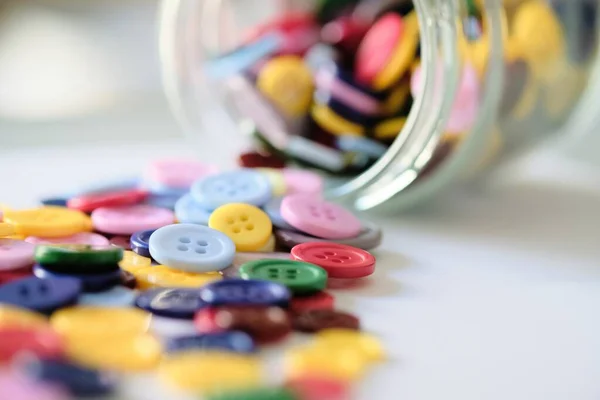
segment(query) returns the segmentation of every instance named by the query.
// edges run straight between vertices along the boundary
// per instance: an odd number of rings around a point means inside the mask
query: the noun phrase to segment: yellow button
[[[387,65],[375,78],[373,82],[374,89],[379,90],[384,90],[388,88],[398,81],[411,65],[416,57],[416,51],[419,40],[419,29],[417,16],[414,10],[404,18],[404,31],[402,35],[402,40],[400,40],[394,52]]]
[[[313,80],[311,71],[301,58],[296,56],[282,56],[274,58],[266,63],[261,69],[257,79],[257,86],[260,91],[283,112],[290,117],[298,117],[303,115],[307,112],[312,100],[313,92]]]
[[[272,252],[275,250],[276,240],[274,235],[272,233],[270,237],[270,238],[264,246],[257,250],[257,252]]]
[[[85,231],[89,230],[91,226],[91,220],[87,215],[79,211],[65,208],[48,206],[34,209],[9,211],[4,213],[4,221],[13,224],[19,234],[30,236],[37,236],[50,238],[68,236]]]
[[[261,382],[261,367],[259,362],[255,357],[230,353],[218,352],[194,351],[177,354],[164,359],[159,368],[159,374],[165,382],[180,389],[205,392],[219,391],[225,389],[239,389],[256,386]]]
[[[353,381],[359,379],[364,373],[368,365],[361,353],[351,349],[346,349],[334,348],[330,349],[313,347],[306,347],[308,348],[295,349],[288,351],[285,356],[285,370],[287,378],[291,378],[308,374],[324,375],[329,377],[346,381]]]
[[[66,352],[69,358],[76,362],[89,368],[102,369],[123,372],[134,372],[151,370],[157,367],[160,361],[162,348],[160,342],[149,334],[112,337],[95,336],[91,337],[74,337],[66,339]]]
[[[0,237],[4,237],[11,236],[16,234],[15,229],[13,225],[8,223],[4,223],[0,222]]]
[[[210,216],[208,226],[222,232],[232,239],[236,246],[237,251],[256,251],[262,248],[269,240],[272,233],[272,224],[269,217],[265,212],[254,206],[242,203],[231,203],[215,209]]]
[[[1,203],[0,204],[0,212],[5,213],[3,212],[12,211],[12,208],[5,204]]]
[[[314,346],[315,348],[335,350],[336,349],[353,349],[362,353],[365,358],[370,361],[377,361],[382,360],[385,356],[384,350],[379,340],[375,337],[369,334],[352,330],[344,329],[328,329],[319,332],[315,337]]]
[[[123,258],[118,265],[123,269],[133,273],[133,271],[140,268],[149,267],[151,264],[152,260],[149,258],[141,256],[136,253],[132,251],[125,251]]]
[[[311,115],[314,121],[323,129],[332,134],[341,136],[343,135],[356,136],[360,136],[364,135],[364,128],[363,126],[347,120],[335,113],[335,112],[325,105],[315,104],[311,110]]]
[[[386,99],[382,105],[382,112],[386,115],[393,115],[399,112],[402,108],[407,102],[410,96],[410,80],[403,80],[397,87],[393,89]]]
[[[16,327],[23,328],[47,326],[49,324],[48,320],[44,315],[36,313],[26,309],[4,304],[0,304],[0,328],[9,328]]]
[[[222,275],[218,272],[196,273],[187,272],[174,269],[161,265],[148,267],[138,271],[134,274],[140,281],[141,286],[154,287],[200,287],[211,282],[222,279]]]
[[[254,168],[258,171],[266,176],[269,180],[271,185],[272,191],[273,196],[278,197],[285,195],[287,191],[287,187],[281,170],[273,168]]]
[[[59,333],[67,337],[79,337],[92,338],[97,337],[104,338],[111,342],[112,338],[139,335],[147,331],[150,323],[150,314],[139,309],[131,308],[112,308],[80,306],[63,309],[56,312],[52,315],[50,321],[54,329]]]
[[[403,128],[406,123],[406,117],[398,117],[396,118],[392,118],[378,124],[374,129],[374,134],[375,138],[383,140],[390,140],[395,138],[400,132]]]

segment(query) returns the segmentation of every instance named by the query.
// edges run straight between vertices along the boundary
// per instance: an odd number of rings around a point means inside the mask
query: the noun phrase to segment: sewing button
[[[368,252],[364,250],[349,246],[334,243],[310,242],[294,246],[291,251],[291,258],[297,260],[314,264],[319,266],[326,270],[330,278],[358,278],[367,276],[373,273],[375,266],[375,257]]]
[[[231,266],[221,271],[221,272],[225,278],[239,278],[239,268],[248,261],[266,259],[282,259],[289,260],[289,253],[279,252],[268,252],[264,253],[254,252],[237,252],[233,262]]]
[[[114,338],[140,335],[144,333],[148,330],[151,315],[148,313],[139,309],[129,308],[122,308],[78,306],[59,310],[51,316],[50,322],[54,330],[66,338],[91,338],[96,337],[100,339],[107,338]]]
[[[194,319],[195,325],[199,332],[204,333],[208,333],[226,331],[241,331],[247,333],[255,340],[260,343],[269,343],[280,340],[291,332],[292,328],[291,321],[286,311],[278,307],[248,306],[229,306],[225,306],[204,308],[197,313]]]
[[[135,271],[136,278],[141,281],[140,289],[156,287],[172,287],[197,288],[214,281],[222,279],[221,273],[215,272],[210,272],[196,273],[183,271],[160,265],[159,265]]]
[[[179,224],[166,226],[155,231],[149,239],[149,247],[151,255],[157,262],[175,269],[191,272],[202,272],[217,271],[228,267],[233,260],[236,251],[234,242],[226,235],[214,229],[200,225],[186,224]]]
[[[21,353],[28,353],[34,356],[42,359],[49,358],[58,358],[62,356],[64,351],[63,342],[60,336],[48,328],[5,327],[0,329],[0,364],[10,362],[13,358]]]
[[[137,254],[131,251],[124,251],[123,258],[119,264],[121,268],[129,272],[132,272],[138,269],[148,267],[151,265],[152,261],[150,258],[144,257]]]
[[[131,250],[130,237],[128,236],[115,236],[109,239],[109,243],[114,246],[122,248],[126,251],[130,251]]]
[[[306,194],[321,195],[324,188],[324,181],[322,177],[315,172],[291,168],[284,168],[282,171],[283,176],[287,189],[287,194],[306,193]]]
[[[339,149],[346,152],[356,152],[375,159],[381,157],[387,151],[387,147],[380,143],[374,140],[362,137],[346,136],[338,136],[336,142],[336,144]]]
[[[150,237],[155,230],[146,230],[142,231],[135,232],[130,239],[130,244],[132,251],[142,256],[146,257],[150,257],[149,246],[148,242]]]
[[[364,250],[369,250],[377,247],[381,244],[382,236],[381,229],[372,223],[364,222],[360,232],[356,237],[344,239],[327,240],[308,235],[304,233],[296,231],[292,231],[280,229],[275,232],[278,244],[290,249],[299,244],[310,242],[331,242],[348,245],[354,247],[360,248]]]
[[[267,259],[251,261],[241,266],[239,270],[240,277],[244,279],[259,279],[277,282],[286,286],[295,294],[310,294],[324,289],[327,281],[327,272],[323,269],[313,264],[298,261],[288,260],[272,260]]]
[[[272,196],[276,197],[284,195],[287,191],[287,187],[281,169],[267,168],[256,168],[257,171],[266,176],[269,181],[271,185],[272,191]]]
[[[256,171],[246,169],[243,169],[210,176],[198,181],[192,185],[190,193],[193,197],[200,205],[209,209],[213,209],[232,202],[245,203],[257,206],[263,205],[270,199],[272,190],[268,179],[262,174]]]
[[[315,294],[308,296],[296,296],[292,298],[290,304],[289,309],[294,313],[300,313],[315,310],[330,310],[334,308],[335,299],[332,295],[326,292],[322,291]]]
[[[339,115],[329,107],[327,105],[315,103],[311,108],[310,114],[315,122],[322,128],[329,133],[335,135],[339,135],[360,136],[364,135],[365,129],[363,125],[351,121]]]
[[[21,307],[0,303],[0,329],[11,328],[39,328],[48,326],[49,323],[47,317],[43,315]]]
[[[40,200],[40,203],[45,206],[51,206],[66,207],[68,199],[67,198],[59,197],[54,197],[50,198],[45,198]]]
[[[113,246],[102,246],[94,247],[87,245],[38,245],[35,250],[35,259],[40,265],[57,272],[81,272],[96,273],[113,271],[118,269],[118,263],[123,259],[123,249]]]
[[[180,223],[189,223],[194,224],[207,225],[212,211],[207,209],[195,201],[191,194],[187,193],[176,201],[174,208],[177,219]]]
[[[61,387],[56,385],[46,384],[39,382],[33,382],[22,375],[9,369],[0,371],[0,388],[2,388],[3,397],[7,399],[17,400],[64,400],[69,398],[69,394]]]
[[[96,194],[89,194],[71,198],[67,203],[67,207],[85,212],[91,212],[96,209],[102,207],[109,207],[122,206],[140,203],[147,197],[148,193],[147,191],[140,189],[130,189],[122,191],[107,192]]]
[[[78,305],[83,306],[106,307],[129,307],[133,306],[137,294],[129,288],[120,286],[116,286],[108,290],[96,293],[85,293],[80,296],[78,300]]]
[[[67,209],[63,207],[49,206],[34,209],[24,210],[13,210],[4,212],[4,221],[14,225],[18,233],[27,236],[52,237],[61,237],[73,235],[80,232],[90,231],[91,226],[89,217],[80,211]]]
[[[177,288],[156,288],[145,291],[139,294],[134,302],[136,306],[157,315],[173,318],[188,319],[192,319],[197,311],[206,306],[200,297],[199,289]]]
[[[284,168],[286,163],[284,159],[271,154],[265,154],[255,151],[250,151],[242,153],[238,157],[238,163],[241,167],[250,168]]]
[[[361,229],[361,223],[354,215],[340,206],[333,204],[312,196],[299,194],[287,196],[282,200],[281,209],[281,213],[283,217],[290,225],[303,232],[319,237],[327,239],[344,239],[354,237],[358,235]]]
[[[294,317],[293,322],[294,329],[303,332],[312,333],[327,329],[338,328],[357,330],[360,330],[360,324],[358,318],[350,314],[332,310],[309,310],[298,314]]]
[[[167,159],[155,161],[148,166],[147,173],[148,178],[163,185],[170,187],[187,189],[197,180],[217,172],[218,168],[214,165],[206,164],[192,160],[184,160]]]
[[[278,283],[261,280],[228,279],[217,282],[211,283],[200,288],[200,296],[206,303],[212,306],[235,305],[262,305],[266,306],[273,305],[287,307],[291,296],[289,290],[284,286]]]
[[[261,248],[269,241],[272,231],[272,225],[268,215],[258,208],[247,204],[237,203],[232,203],[217,208],[211,215],[209,221],[209,227],[224,233],[234,242],[237,251],[255,251]]]
[[[4,271],[0,270],[0,285],[2,285],[13,281],[22,279],[33,275],[31,270],[28,266],[27,268],[16,270],[6,270]]]
[[[286,374],[289,379],[293,379],[297,377],[304,376],[308,374],[327,377],[348,382],[356,380],[363,376],[368,365],[363,356],[358,351],[344,350],[344,351],[337,349],[335,351],[321,348],[310,347],[290,350],[286,352],[285,359]]]
[[[36,277],[31,277],[10,282],[0,287],[0,303],[10,304],[26,308],[43,313],[50,313],[58,309],[75,303],[81,291],[81,283],[78,279],[72,278],[62,278],[40,279]]]
[[[49,270],[40,265],[34,265],[33,272],[35,276],[41,279],[62,278],[74,278],[80,281],[82,291],[87,292],[97,292],[109,289],[117,285],[121,282],[121,271],[117,269],[109,272],[92,274],[88,273],[81,274],[77,273],[60,273]]]
[[[156,229],[174,223],[174,213],[170,210],[147,205],[134,205],[132,206],[110,207],[102,207],[93,211],[91,215],[92,221],[96,229],[103,232],[120,235],[129,235],[142,230]]]
[[[110,244],[109,240],[103,236],[96,233],[88,232],[82,232],[74,235],[57,238],[47,238],[32,236],[27,237],[24,241],[37,245],[69,244],[75,244],[95,246],[106,246]]]
[[[328,329],[318,332],[315,336],[313,345],[318,349],[328,349],[332,351],[339,350],[343,351],[348,350],[360,353],[362,357],[371,362],[380,361],[385,357],[385,352],[379,340],[374,336],[366,333],[348,329]]]
[[[269,387],[263,388],[256,388],[237,390],[224,390],[211,394],[207,398],[207,400],[298,400],[298,397],[291,391],[285,388]]]
[[[349,385],[345,382],[325,376],[307,373],[309,374],[298,376],[288,380],[285,385],[287,387],[296,394],[303,400],[321,400],[325,399],[330,400],[350,400]]]
[[[12,236],[12,235],[16,234],[16,232],[15,227],[11,224],[0,222],[0,237]]]
[[[263,209],[269,217],[271,221],[272,225],[280,229],[296,230],[285,221],[281,215],[280,208],[281,210],[281,203],[284,197],[273,197],[268,203],[263,206]]]
[[[16,270],[27,267],[32,265],[34,256],[35,246],[29,243],[23,241],[11,239],[0,239],[0,271],[5,271]]]
[[[228,332],[221,332],[200,334],[191,336],[182,336],[171,338],[166,341],[165,350],[168,353],[186,352],[192,350],[224,350],[239,353],[254,353],[256,349],[253,339],[247,333],[239,331],[230,331]]]

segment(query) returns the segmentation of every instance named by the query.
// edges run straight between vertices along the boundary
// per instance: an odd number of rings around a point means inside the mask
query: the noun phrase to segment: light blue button
[[[145,179],[141,185],[153,194],[162,195],[182,196],[188,192],[189,188],[180,188],[168,186],[156,181],[153,181],[149,179]]]
[[[121,286],[115,286],[109,290],[96,293],[84,293],[79,297],[78,304],[83,305],[106,307],[128,307],[133,305],[136,297],[136,293],[134,290]]]
[[[196,202],[190,194],[186,194],[175,203],[175,214],[178,221],[182,223],[186,223],[208,225],[209,218],[212,211],[209,211]]]
[[[263,210],[267,213],[273,225],[278,228],[287,230],[296,231],[296,228],[293,227],[286,222],[281,215],[280,211],[281,207],[281,203],[284,197],[275,197],[270,200],[267,204],[263,206]]]
[[[146,204],[158,207],[165,208],[172,210],[174,209],[176,202],[180,199],[181,195],[165,194],[155,194],[151,193],[143,203]]]
[[[218,271],[228,267],[232,262],[235,255],[235,245],[231,239],[223,233],[214,229],[202,225],[186,224],[175,224],[160,228],[151,235],[149,241],[149,247],[152,258],[161,264],[180,270],[199,273],[203,272]]]
[[[190,192],[196,202],[208,209],[215,209],[223,205],[234,202],[251,204],[259,207],[265,204],[270,200],[272,190],[271,185],[268,179],[264,174],[248,169],[241,169],[209,176],[193,184]]]
[[[346,135],[337,137],[337,147],[341,150],[347,152],[354,152],[362,154],[372,158],[379,158],[387,151],[387,147],[376,141],[367,138],[359,137],[354,137]]]

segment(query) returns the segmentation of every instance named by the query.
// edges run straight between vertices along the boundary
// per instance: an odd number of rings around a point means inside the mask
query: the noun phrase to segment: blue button
[[[136,232],[131,236],[130,241],[131,250],[144,257],[150,257],[149,246],[148,242],[150,237],[155,230],[145,230]]]
[[[78,305],[84,305],[102,307],[131,307],[134,303],[136,297],[136,293],[134,290],[121,286],[117,286],[105,291],[94,293],[85,293],[80,296],[78,300]]]
[[[66,361],[52,360],[35,360],[29,360],[17,365],[25,376],[32,380],[55,384],[64,387],[74,396],[80,397],[97,396],[103,396],[111,394],[115,391],[117,383],[117,376],[111,373],[98,371],[74,365]]]
[[[345,135],[342,136],[338,136],[336,144],[339,149],[346,152],[354,152],[366,155],[370,158],[378,158],[387,152],[387,147],[376,141],[367,138]]]
[[[197,311],[206,306],[204,302],[200,297],[199,289],[191,288],[156,288],[145,291],[139,294],[135,301],[135,305],[156,315],[173,318],[186,319],[192,319]]]
[[[211,306],[226,305],[262,305],[266,306],[271,305],[286,307],[289,303],[290,297],[290,292],[287,287],[274,282],[255,280],[229,279],[211,283],[199,288],[201,299]]]
[[[119,270],[103,273],[93,274],[68,274],[60,273],[49,270],[38,264],[33,266],[33,272],[36,277],[44,280],[51,279],[78,279],[81,283],[81,290],[85,292],[96,292],[106,290],[117,285],[121,282],[121,271]]]
[[[212,211],[205,208],[200,204],[196,202],[190,194],[186,194],[177,201],[175,205],[175,214],[178,221],[182,223],[186,223],[208,225],[209,218]]]
[[[234,202],[252,204],[250,205],[261,206],[270,200],[272,191],[270,183],[268,179],[264,174],[248,169],[239,169],[210,176],[198,181],[193,184],[190,193],[197,202],[207,209],[215,209],[219,206]]]
[[[202,272],[217,271],[228,267],[232,262],[235,255],[235,245],[231,239],[223,233],[211,228],[202,225],[186,224],[176,224],[160,228],[153,233],[149,240],[149,246],[151,257],[159,263],[173,268],[191,272]]]
[[[142,184],[143,187],[152,193],[162,195],[181,196],[188,192],[188,188],[172,187],[156,181],[145,179]]]
[[[58,278],[42,279],[35,277],[30,277],[18,280],[0,286],[0,303],[3,303],[15,305],[44,313],[50,313],[57,309],[74,304],[82,290],[82,286],[80,280],[73,278]]]
[[[87,186],[81,188],[70,193],[70,197],[76,197],[86,195],[91,195],[104,193],[109,192],[123,191],[133,189],[139,187],[139,178],[129,178],[127,179],[121,179],[119,180],[102,182]]]
[[[275,197],[270,200],[267,204],[263,206],[263,210],[266,212],[274,226],[280,229],[284,229],[289,230],[296,231],[296,229],[287,223],[283,218],[280,211],[281,207],[281,203],[284,197]]]
[[[151,193],[143,203],[146,204],[162,208],[173,210],[177,201],[180,199],[181,195],[179,194],[159,194]]]
[[[212,333],[178,337],[172,338],[166,341],[165,346],[166,353],[173,353],[191,350],[220,349],[240,353],[251,353],[256,351],[256,347],[252,338],[247,333],[239,331],[231,331],[227,332]]]
[[[69,199],[57,197],[55,198],[49,198],[41,199],[40,201],[42,205],[47,206],[53,206],[66,207],[67,205],[67,200]]]

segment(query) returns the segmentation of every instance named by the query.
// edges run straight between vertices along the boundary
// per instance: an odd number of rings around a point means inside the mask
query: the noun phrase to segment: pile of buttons
[[[0,386],[7,399],[32,400],[58,400],[94,396],[119,396],[123,381],[133,374],[155,374],[157,384],[172,394],[199,394],[213,400],[260,399],[341,400],[350,398],[351,382],[363,376],[370,365],[384,358],[382,346],[374,336],[364,331],[357,316],[335,308],[333,291],[374,273],[376,258],[367,250],[379,246],[382,232],[372,224],[356,218],[349,210],[321,198],[323,183],[319,175],[307,171],[247,169],[219,172],[216,168],[196,161],[162,160],[150,164],[141,179],[98,185],[61,198],[46,199],[40,208],[20,210],[2,206],[0,230]],[[302,346],[288,346],[281,358],[285,366],[276,381],[267,380],[262,349],[291,340],[294,331],[309,336]]]

